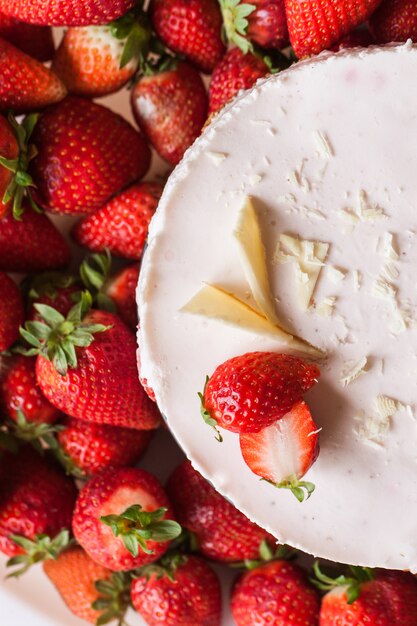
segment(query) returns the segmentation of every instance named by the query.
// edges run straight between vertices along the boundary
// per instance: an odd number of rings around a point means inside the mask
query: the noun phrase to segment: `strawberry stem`
[[[93,610],[102,612],[96,622],[96,626],[101,626],[117,619],[118,621],[118,626],[122,626],[126,625],[124,618],[127,610],[131,603],[130,595],[131,577],[128,573],[120,572],[115,572],[107,579],[99,580],[94,583],[95,589],[99,592],[100,596],[92,605]]]
[[[136,559],[140,549],[147,554],[152,554],[155,552],[147,547],[147,541],[162,542],[170,541],[176,538],[181,534],[182,528],[178,523],[172,520],[163,519],[167,509],[162,507],[154,511],[144,511],[141,505],[133,505],[119,515],[109,515],[100,517],[101,521],[111,528],[115,537],[121,537],[126,548]]]
[[[56,560],[61,552],[70,545],[70,538],[68,530],[63,530],[52,539],[47,534],[42,534],[36,535],[35,539],[31,540],[19,535],[13,535],[8,536],[11,540],[25,551],[25,553],[11,558],[7,561],[7,567],[21,566],[8,575],[7,578],[14,577],[18,577],[25,573],[32,565],[50,559]]]
[[[213,428],[216,433],[216,440],[221,443],[223,442],[223,438],[217,426],[217,423],[215,419],[211,417],[210,413],[208,411],[205,407],[204,402],[204,396],[207,385],[209,380],[209,376],[206,377],[204,388],[202,393],[198,391],[198,396],[200,400],[201,404],[200,411],[201,411],[201,415],[206,424]]]
[[[374,580],[374,572],[372,568],[368,568],[356,566],[349,566],[349,569],[352,575],[348,576],[342,574],[336,577],[331,577],[325,574],[321,571],[319,562],[317,560],[313,566],[313,570],[314,576],[310,577],[310,582],[316,586],[319,590],[326,592],[340,586],[346,586],[347,603],[351,604],[359,597],[361,589],[361,584]]]
[[[266,479],[261,479],[269,483],[275,487],[281,489],[289,489],[297,499],[300,503],[306,500],[311,496],[315,489],[315,485],[313,483],[305,481],[299,481],[297,477],[293,476],[279,483],[276,483],[270,480]]]
[[[41,210],[35,202],[30,191],[30,187],[35,187],[34,181],[28,173],[29,163],[37,154],[35,146],[29,143],[29,141],[39,117],[39,114],[32,113],[25,118],[20,125],[10,113],[8,120],[13,129],[19,148],[19,155],[17,159],[10,160],[0,156],[0,165],[14,173],[14,175],[5,191],[2,201],[5,205],[13,200],[13,215],[15,219],[20,220],[23,213],[22,204],[23,198],[27,197],[31,205],[36,211],[40,212]]]
[[[16,350],[28,356],[41,355],[53,363],[59,374],[65,376],[69,368],[75,368],[77,364],[77,356],[75,347],[83,348],[89,346],[94,340],[94,334],[107,331],[110,327],[100,324],[89,324],[82,321],[91,308],[92,302],[92,296],[87,290],[81,293],[80,301],[72,307],[66,318],[52,307],[44,304],[36,303],[34,307],[44,321],[27,321],[24,326],[20,328],[20,335],[32,348]]]
[[[244,54],[253,51],[253,44],[247,39],[248,23],[247,17],[256,10],[256,6],[251,4],[241,3],[240,0],[220,0],[220,4],[223,20],[223,31],[222,33],[224,41],[232,43],[242,50]]]

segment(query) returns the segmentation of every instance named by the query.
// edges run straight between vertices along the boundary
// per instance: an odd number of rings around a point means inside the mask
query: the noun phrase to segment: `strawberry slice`
[[[271,425],[256,433],[240,433],[240,440],[241,451],[245,462],[254,473],[279,488],[289,488],[301,503],[305,498],[305,491],[308,498],[314,490],[314,484],[299,480],[308,470],[317,458],[319,453],[319,438],[318,429],[305,402],[299,400],[285,416]]]

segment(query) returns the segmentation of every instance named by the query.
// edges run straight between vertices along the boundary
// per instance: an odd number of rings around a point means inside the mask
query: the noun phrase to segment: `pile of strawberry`
[[[138,323],[135,292],[148,226],[163,190],[160,181],[142,182],[150,167],[152,147],[169,165],[177,165],[211,115],[259,78],[323,50],[417,38],[417,11],[413,0],[251,0],[152,0],[146,8],[133,0],[54,0],[48,3],[25,0],[0,0],[0,546],[16,576],[39,561],[74,615],[97,625],[116,620],[122,626],[126,610],[132,606],[150,626],[220,626],[221,600],[219,580],[207,560],[249,570],[238,575],[231,596],[232,615],[239,626],[259,624],[325,626],[347,623],[352,625],[417,626],[417,583],[410,574],[353,569],[332,578],[315,566],[314,585],[303,568],[293,562],[296,555],[250,521],[214,490],[186,460],[174,471],[164,488],[152,474],[136,467],[162,420],[145,381],[138,385],[135,331]],[[303,396],[319,376],[316,366],[286,356],[254,353],[220,365],[202,393],[203,415],[209,424],[239,433],[242,455],[252,471],[276,485],[290,487],[300,500],[307,483],[296,483],[313,463],[318,451],[317,431]],[[257,394],[270,397],[263,414],[229,410],[228,394],[237,380],[246,402],[254,399],[252,381],[269,367],[268,385],[258,380]],[[129,85],[130,103],[138,129],[95,99]],[[290,473],[280,465],[280,432],[298,450]],[[71,246],[48,215],[73,216]],[[76,245],[91,253],[77,269],[71,254]],[[51,26],[67,27],[56,51]],[[208,91],[200,74],[211,74]],[[112,270],[111,255],[121,258]]]

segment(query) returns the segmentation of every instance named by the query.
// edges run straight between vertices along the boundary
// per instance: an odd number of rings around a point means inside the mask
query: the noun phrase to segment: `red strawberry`
[[[319,456],[319,438],[317,426],[313,420],[307,404],[303,401],[299,401],[278,421],[256,433],[241,433],[240,438],[241,451],[245,462],[253,472],[279,488],[289,488],[301,502],[304,498],[303,488],[307,490],[307,496],[311,494],[314,489],[314,484],[299,481]]]
[[[207,118],[207,96],[205,86],[198,72],[189,64],[182,62],[175,62],[174,66],[151,76],[146,75],[139,80],[131,92],[131,103],[134,116],[138,124],[150,142],[159,154],[172,165],[176,165],[182,158],[186,150],[194,141],[198,137]]]
[[[273,626],[318,626],[320,604],[318,594],[309,582],[305,573],[298,565],[285,561],[274,561],[245,573],[238,580],[233,589],[231,603],[233,616],[237,626],[254,626],[255,624]]]
[[[42,392],[51,403],[68,415],[91,422],[144,430],[153,429],[160,424],[160,415],[155,405],[147,397],[138,381],[136,361],[136,343],[134,335],[117,316],[106,311],[92,310],[86,313],[91,305],[91,297],[85,292],[80,301],[70,311],[66,318],[46,305],[36,305],[37,311],[43,316],[44,324],[39,334],[37,327],[29,322],[21,333],[33,348],[28,351],[29,355],[38,354],[36,369],[37,380]]]
[[[50,211],[71,214],[89,213],[99,207],[122,188],[145,174],[150,164],[150,151],[143,137],[124,119],[109,109],[85,99],[68,97],[61,103],[48,109],[40,118],[33,133],[33,142],[37,149],[38,153],[31,163],[30,171],[37,187],[34,195],[41,206]]]
[[[133,77],[137,69],[140,56],[146,57],[151,34],[147,19],[141,10],[137,9],[128,13],[118,20],[107,25],[69,28],[64,35],[53,63],[53,68],[63,81],[71,93],[93,97],[101,96],[117,91]]]
[[[303,394],[315,385],[320,374],[318,367],[293,356],[271,352],[252,352],[232,358],[219,365],[206,384],[202,399],[204,416],[221,427],[233,432],[248,433],[258,432],[280,419],[302,398]]]
[[[0,110],[7,110],[12,109],[16,112],[24,112],[39,109],[60,101],[64,98],[67,92],[65,86],[55,73],[39,62],[23,52],[4,39],[0,38],[0,73],[2,79],[0,83]]]
[[[285,0],[288,27],[291,44],[297,57],[300,58],[318,53],[329,48],[358,25],[366,21],[382,0]]]
[[[19,337],[19,326],[24,322],[24,309],[22,296],[19,288],[16,284],[7,274],[0,272],[0,353],[7,350]]]
[[[152,432],[91,423],[66,416],[62,423],[66,427],[56,435],[62,450],[72,465],[82,472],[88,475],[95,474],[109,467],[120,467],[134,465],[145,451],[152,436]]]
[[[0,10],[9,15],[28,23],[59,26],[81,26],[93,24],[105,24],[121,16],[133,6],[135,0],[51,0],[47,2],[35,2],[31,0],[0,0]]]
[[[55,587],[72,613],[81,619],[93,624],[97,624],[100,617],[106,613],[108,618],[122,620],[129,603],[129,584],[125,577],[119,574],[112,574],[110,570],[93,561],[80,546],[73,546],[61,553],[56,560],[47,560],[43,565],[44,571]],[[99,603],[100,610],[94,609],[95,603]]]
[[[232,562],[257,559],[261,543],[266,540],[271,546],[277,541],[264,530],[250,521],[226,499],[222,496],[194,469],[189,461],[184,461],[172,474],[167,485],[167,492],[173,504],[177,519],[182,526],[194,533],[197,539],[199,551],[206,557],[223,562]]]
[[[7,416],[17,423],[20,411],[28,422],[43,423],[54,423],[60,416],[60,412],[42,395],[36,382],[36,375],[35,371],[36,359],[32,357],[28,357],[20,355],[15,355],[1,380],[0,394],[1,404]]]
[[[25,272],[30,273],[65,267],[69,264],[71,257],[69,246],[62,235],[45,215],[37,213],[26,205],[26,209],[19,222],[11,214],[0,220],[0,270],[15,272]]]
[[[209,89],[209,113],[213,113],[219,110],[237,94],[240,90],[250,88],[258,79],[267,75],[270,70],[264,61],[249,52],[245,54],[238,48],[231,48],[224,56],[220,62],[216,65],[211,78]]]
[[[139,264],[134,264],[120,270],[115,276],[113,276],[107,284],[105,290],[106,293],[116,305],[118,314],[121,318],[135,332],[138,324],[138,319],[136,299],[136,291],[139,275]]]
[[[168,549],[170,540],[178,536],[181,530],[178,524],[172,521],[172,515],[168,499],[158,480],[146,471],[134,468],[110,468],[90,479],[81,491],[75,507],[73,522],[73,531],[76,539],[93,560],[114,571],[129,570],[157,560]]]
[[[132,602],[135,609],[143,618],[149,626],[183,626],[220,626],[221,614],[221,596],[220,585],[217,577],[211,569],[202,559],[195,556],[187,556],[173,555],[167,563],[168,555],[157,564],[146,566],[140,570],[141,575],[133,580],[131,591]]]
[[[282,49],[289,43],[289,39],[284,0],[250,0],[250,4],[255,5],[255,10],[248,17],[248,26],[247,35],[250,40],[265,48],[271,48]]]
[[[10,556],[18,555],[24,553],[24,549],[14,540],[15,534],[34,541],[37,535],[44,534],[54,537],[60,531],[65,528],[70,528],[72,514],[76,497],[77,490],[72,480],[64,475],[62,471],[48,460],[40,456],[31,447],[24,447],[18,454],[4,453],[0,458],[0,550]]]
[[[153,0],[151,7],[151,15],[154,28],[158,35],[167,46],[175,52],[184,55],[203,72],[210,73],[223,56],[225,48],[221,38],[222,18],[219,6],[216,0]]]
[[[19,153],[19,146],[12,127],[6,119],[0,114],[0,221],[7,211],[8,210],[9,202],[5,196],[10,184],[12,183],[13,178],[13,174],[8,168],[4,167],[5,162],[17,160]]]
[[[103,251],[107,248],[114,255],[136,260],[141,258],[147,235],[150,221],[155,211],[162,192],[161,184],[148,182],[134,185],[112,198],[109,202],[92,214],[79,221],[73,230],[73,235],[78,244],[85,246],[94,251]]]
[[[44,62],[50,60],[54,54],[54,45],[52,33],[52,29],[48,26],[39,26],[27,24],[5,14],[0,12],[0,36],[8,41],[28,55],[39,61]]]
[[[404,42],[411,38],[414,42],[417,38],[417,6],[415,0],[383,0],[371,17],[369,22],[371,30],[377,43]]]
[[[288,33],[284,0],[256,0],[249,2],[239,2],[235,0],[220,0],[226,37],[229,41],[237,46],[245,53],[253,49],[252,42],[269,49],[273,48],[280,49],[288,45]]]
[[[329,590],[323,598],[320,614],[320,626],[337,626],[342,623],[351,626],[360,626],[364,624],[371,626],[417,626],[417,580],[410,574],[405,572],[373,571],[366,568],[351,568],[353,577],[341,576],[334,580],[322,574],[316,564],[315,571],[318,581],[317,586],[323,590]]]
[[[345,36],[339,41],[336,45],[332,46],[331,50],[336,51],[352,48],[359,47],[367,47],[376,43],[374,38],[369,30],[365,25],[363,27],[356,29]]]

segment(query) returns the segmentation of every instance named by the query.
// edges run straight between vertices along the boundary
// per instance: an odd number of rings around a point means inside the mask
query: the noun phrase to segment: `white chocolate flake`
[[[316,130],[313,134],[317,149],[321,157],[325,158],[329,158],[334,156],[334,152],[326,134]]]
[[[345,368],[342,372],[342,376],[339,380],[342,385],[346,386],[350,384],[363,375],[367,372],[366,366],[367,364],[367,357],[365,356],[355,363],[349,362],[345,362]]]
[[[345,276],[345,272],[333,266],[328,265],[327,267],[326,265],[326,274],[331,282],[334,284],[337,284],[344,280]]]
[[[207,153],[206,151],[206,155],[216,166],[220,166],[223,161],[225,160],[227,155],[223,153],[217,152],[208,151]]]

